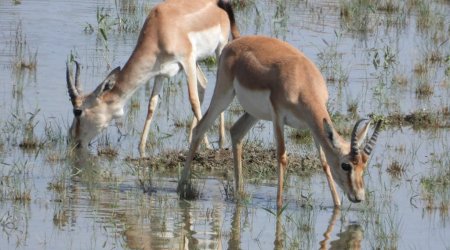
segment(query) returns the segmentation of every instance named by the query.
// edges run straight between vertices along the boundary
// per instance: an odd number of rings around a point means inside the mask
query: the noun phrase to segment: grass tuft
[[[23,33],[22,27],[22,23],[20,21],[15,32],[14,44],[14,48],[13,65],[16,70],[20,72],[26,69],[29,70],[35,70],[37,65],[37,55],[38,51],[36,49],[33,53],[31,50],[26,39],[26,37]]]
[[[406,165],[401,163],[396,160],[394,160],[394,161],[390,163],[386,171],[393,177],[397,179],[401,179],[401,177],[405,174],[406,170]]]

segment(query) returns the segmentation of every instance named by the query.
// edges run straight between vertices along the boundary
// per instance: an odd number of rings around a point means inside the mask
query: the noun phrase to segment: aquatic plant
[[[37,62],[37,56],[38,52],[37,48],[33,53],[29,46],[25,35],[23,34],[22,23],[20,20],[15,31],[15,35],[13,43],[14,44],[14,48],[13,65],[16,71],[20,72],[26,69],[31,70],[36,70]]]
[[[336,37],[335,41],[331,42],[321,39],[325,45],[318,54],[318,65],[320,69],[327,81],[331,83],[336,82],[340,84],[340,85],[348,83],[349,74],[349,70],[344,67],[343,58],[343,54],[339,52],[338,48],[341,44],[342,34],[335,32],[335,37]]]

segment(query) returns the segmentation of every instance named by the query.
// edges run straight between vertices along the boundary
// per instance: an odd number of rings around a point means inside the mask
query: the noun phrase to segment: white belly
[[[239,102],[246,112],[259,119],[263,120],[267,120],[271,121],[272,117],[271,112],[272,108],[270,100],[270,90],[250,90],[244,87],[237,81],[235,81],[234,86],[236,93],[237,99],[238,97]]]

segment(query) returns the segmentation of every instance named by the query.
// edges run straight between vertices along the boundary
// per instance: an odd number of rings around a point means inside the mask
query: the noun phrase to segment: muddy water
[[[93,143],[91,150],[94,155],[106,145],[118,151],[117,157],[71,157],[65,142],[67,128],[72,116],[65,85],[65,63],[71,54],[83,65],[81,77],[85,91],[92,90],[112,68],[125,63],[133,48],[146,11],[157,2],[121,1],[23,1],[18,5],[11,1],[0,1],[0,191],[0,249],[97,249],[101,248],[194,249],[269,249],[282,247],[291,249],[350,248],[448,249],[450,245],[449,211],[450,195],[449,189],[450,139],[448,114],[439,117],[443,128],[416,130],[409,126],[389,126],[382,132],[365,178],[368,192],[367,202],[353,205],[343,196],[344,209],[333,212],[331,199],[323,173],[307,178],[292,174],[288,176],[285,194],[287,206],[280,218],[274,217],[276,190],[274,177],[247,177],[248,201],[239,206],[227,199],[227,181],[224,177],[233,166],[225,166],[222,170],[200,173],[198,184],[203,196],[199,200],[187,202],[178,199],[175,191],[178,172],[125,160],[138,156],[137,147],[151,85],[142,87],[133,97],[123,119],[113,124]],[[430,5],[431,16],[443,19],[432,19],[426,29],[420,28],[423,9],[400,2],[401,10],[391,14],[378,10],[368,13],[363,27],[359,21],[347,20],[340,15],[340,3],[335,1],[260,1],[235,10],[242,34],[262,34],[278,37],[293,44],[316,62],[329,80],[330,111],[348,116],[350,104],[357,104],[356,116],[401,114],[405,115],[419,111],[437,113],[449,108],[448,57],[450,53],[448,3],[437,1]],[[183,76],[167,81],[161,96],[157,117],[153,124],[148,151],[152,154],[187,149],[187,129],[174,124],[188,124],[191,118]],[[256,141],[267,147],[273,146],[270,123],[260,123],[250,133],[249,142]],[[290,154],[315,154],[314,147],[289,143]],[[203,108],[207,108],[214,84],[214,67],[204,66],[209,80],[209,87]],[[31,135],[44,146],[28,150],[20,146]],[[424,83],[431,85],[433,93],[424,97],[417,95],[418,86]],[[424,59],[435,52],[444,58],[440,61],[424,64],[422,72],[420,67]],[[28,62],[36,52],[36,67],[15,67],[17,62]],[[406,79],[406,84],[396,84],[391,80],[398,75]],[[237,118],[231,111],[227,116],[229,124]],[[218,140],[213,129],[209,134],[212,141]],[[351,122],[344,120],[341,126],[348,126]]]

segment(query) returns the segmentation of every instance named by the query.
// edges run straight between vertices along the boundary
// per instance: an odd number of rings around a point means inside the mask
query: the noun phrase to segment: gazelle
[[[86,147],[95,136],[108,126],[110,121],[123,115],[123,109],[126,102],[139,87],[154,77],[155,81],[148,107],[148,111],[139,147],[141,156],[145,156],[145,146],[151,122],[158,100],[158,95],[161,89],[164,77],[172,77],[182,69],[186,73],[188,85],[189,99],[195,116],[191,128],[191,133],[196,120],[200,120],[202,115],[200,106],[203,100],[206,84],[206,78],[196,62],[200,59],[215,53],[217,58],[228,41],[230,30],[233,38],[239,37],[239,32],[235,23],[234,16],[230,3],[219,0],[167,0],[153,8],[146,19],[134,50],[123,69],[115,68],[93,92],[87,95],[81,93],[79,81],[79,66],[76,62],[76,73],[74,83],[68,65],[66,72],[68,90],[73,107],[74,119],[70,129],[70,134],[79,147]],[[222,145],[224,136],[223,119],[221,119],[221,127],[220,140]]]
[[[223,50],[219,62],[216,85],[210,106],[200,122],[194,130],[190,148],[178,186],[178,191],[182,197],[189,194],[191,186],[190,179],[190,169],[194,154],[199,145],[199,140],[221,112],[225,110],[236,95],[245,112],[230,130],[234,157],[234,168],[235,190],[238,194],[243,192],[242,165],[242,139],[254,124],[259,120],[272,120],[277,150],[278,176],[277,207],[282,208],[282,198],[284,174],[287,164],[287,159],[285,147],[284,129],[285,125],[298,129],[309,128],[315,141],[323,169],[326,175],[335,207],[340,207],[340,200],[335,187],[334,180],[338,184],[352,202],[361,202],[365,197],[363,178],[363,173],[378,135],[381,123],[378,122],[372,136],[361,152],[360,148],[369,128],[369,122],[360,130],[357,129],[363,120],[358,121],[354,127],[349,144],[334,130],[326,105],[328,97],[328,92],[324,79],[314,63],[294,47],[285,42],[272,38],[260,36],[245,36],[232,41]]]

